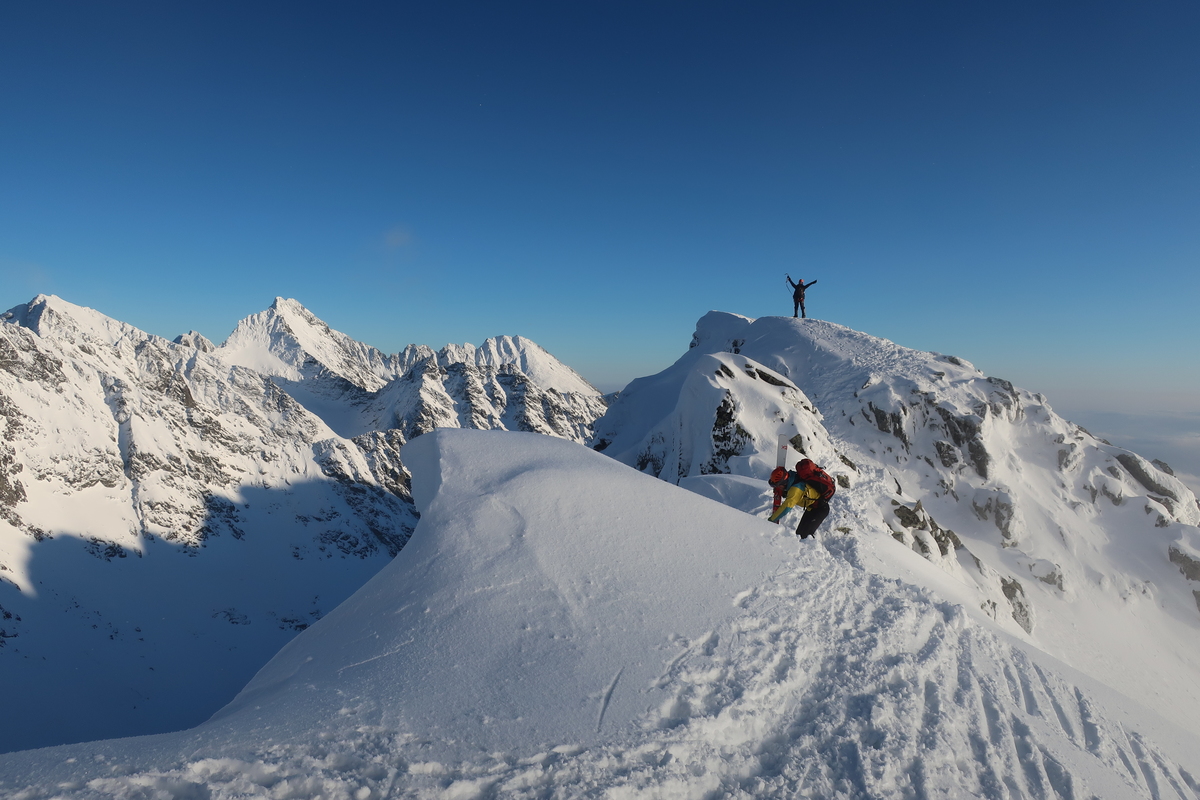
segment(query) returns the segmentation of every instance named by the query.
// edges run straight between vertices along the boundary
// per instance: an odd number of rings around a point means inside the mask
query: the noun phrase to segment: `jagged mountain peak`
[[[195,330],[192,330],[187,333],[178,336],[172,341],[176,344],[197,349],[202,352],[211,353],[216,349],[216,345],[207,338]]]
[[[565,394],[570,393],[591,396],[599,396],[600,392],[576,372],[536,343],[522,336],[505,336],[488,338],[479,347],[469,344],[448,344],[437,353],[438,363],[442,366],[459,363],[482,367],[498,368],[505,365],[512,365],[541,386]]]
[[[398,359],[333,329],[296,300],[277,297],[268,309],[244,318],[217,351],[226,361],[291,381],[301,381],[328,375],[336,376],[366,391],[376,391],[400,373]]]
[[[165,340],[147,333],[131,325],[111,318],[96,310],[71,303],[55,295],[39,294],[28,303],[14,307],[0,316],[0,320],[23,327],[43,338],[55,338],[78,343],[92,342],[115,345],[128,341],[141,341],[151,338]]]

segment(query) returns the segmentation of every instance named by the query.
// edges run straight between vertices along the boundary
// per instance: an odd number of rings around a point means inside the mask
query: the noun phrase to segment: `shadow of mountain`
[[[208,512],[195,547],[142,535],[134,545],[89,538],[87,531],[52,532],[49,538],[30,542],[30,558],[21,587],[0,578],[0,684],[8,689],[0,704],[6,724],[0,727],[0,752],[99,739],[178,730],[201,723],[228,702],[284,644],[347,597],[384,566],[410,536],[417,518],[411,502],[374,486],[327,479],[273,489],[243,487],[236,496],[206,498]]]

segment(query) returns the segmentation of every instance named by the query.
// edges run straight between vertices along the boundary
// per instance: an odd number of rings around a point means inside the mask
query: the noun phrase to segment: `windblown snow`
[[[395,435],[404,448],[368,450],[298,402],[294,414],[314,430],[289,463],[337,443],[362,455],[361,477],[333,485],[390,485],[419,521],[398,554],[348,598],[292,637],[223,710],[190,730],[0,754],[0,795],[27,798],[453,797],[1200,798],[1200,600],[1200,504],[1162,465],[1103,443],[1055,414],[1045,401],[950,356],[913,351],[827,322],[770,318],[756,320],[713,312],[700,321],[691,349],[667,371],[632,383],[603,418],[585,422],[591,438],[462,422],[513,419],[478,402],[508,369],[533,385],[535,369],[511,355],[496,371],[485,357],[445,361],[472,367],[481,389],[455,395],[450,369],[431,350],[374,389],[362,379],[376,361],[343,339],[326,337],[363,370],[334,369],[336,357],[309,339],[302,347],[323,366],[285,375],[280,364],[235,365],[191,337],[189,363],[211,365],[215,389],[192,395],[200,408],[230,374],[291,399],[286,386],[318,386],[380,443]],[[839,479],[832,513],[817,540],[797,541],[787,527],[768,524],[766,482],[780,432]],[[47,544],[29,533],[30,439],[7,437],[3,488],[21,485],[26,497],[2,508],[28,554]],[[50,368],[41,322],[15,313],[0,366],[22,381]],[[182,559],[200,563],[214,546],[307,535],[285,507],[271,537],[238,511],[243,539],[223,534]],[[414,371],[425,380],[446,369],[445,395],[478,398],[473,405],[404,404],[403,383]],[[409,435],[378,409],[442,409],[448,422]],[[85,326],[142,353],[163,345],[97,315]],[[23,400],[20,423],[50,425]],[[537,386],[539,393],[567,396],[568,385]],[[384,484],[384,465],[406,480]],[[263,557],[259,575],[280,565]],[[35,627],[22,615],[20,637]]]

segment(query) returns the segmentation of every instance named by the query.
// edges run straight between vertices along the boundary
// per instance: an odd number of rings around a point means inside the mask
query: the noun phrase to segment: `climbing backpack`
[[[827,501],[832,498],[836,490],[836,484],[829,474],[809,459],[804,459],[796,464],[796,474],[800,479],[817,487],[821,495],[822,500]]]

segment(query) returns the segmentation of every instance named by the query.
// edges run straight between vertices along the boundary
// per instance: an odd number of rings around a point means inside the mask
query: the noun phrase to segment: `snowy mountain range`
[[[39,298],[0,324],[1,504],[6,645],[0,652],[6,686],[50,684],[64,696],[6,697],[24,736],[68,729],[73,702],[130,720],[96,738],[167,720],[164,703],[138,719],[123,711],[128,695],[97,701],[70,681],[115,695],[126,685],[166,694],[202,691],[239,668],[244,689],[212,719],[187,731],[0,754],[0,791],[28,797],[775,797],[1200,798],[1200,502],[1165,466],[1103,442],[1055,414],[1047,402],[952,356],[914,351],[829,322],[710,313],[699,321],[691,348],[664,372],[631,383],[610,407],[570,370],[522,338],[387,356],[330,330],[292,300],[248,318],[219,349],[193,333],[170,344],[54,298]],[[802,541],[764,520],[771,502],[765,482],[780,434],[835,475],[839,488],[819,539]],[[148,679],[134,658],[170,673]]]
[[[509,337],[435,351],[419,345],[389,357],[330,328],[294,301],[278,299],[272,307],[243,321],[220,348],[193,332],[170,342],[54,297],[39,297],[0,316],[0,682],[24,688],[6,699],[7,715],[23,723],[0,728],[0,750],[173,729],[198,724],[227,702],[285,642],[342,601],[401,550],[417,521],[400,452],[407,440],[438,425],[527,430],[585,440],[606,405],[597,391],[534,343]]]

